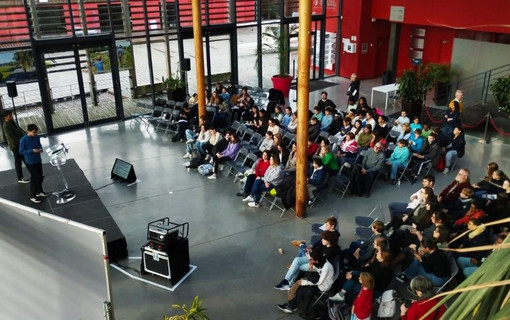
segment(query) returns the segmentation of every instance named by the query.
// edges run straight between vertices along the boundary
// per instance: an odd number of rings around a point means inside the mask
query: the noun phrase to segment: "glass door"
[[[108,46],[99,46],[70,51],[49,52],[43,53],[43,61],[47,77],[45,87],[49,102],[49,110],[52,130],[58,130],[89,126],[98,123],[116,119],[119,117],[113,92],[112,69],[112,63]]]

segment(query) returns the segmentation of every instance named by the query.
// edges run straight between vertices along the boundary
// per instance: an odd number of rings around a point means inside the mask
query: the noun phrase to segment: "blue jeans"
[[[428,278],[435,285],[433,286],[440,287],[446,282],[447,278],[441,278],[436,276],[432,273],[427,273],[421,264],[418,260],[414,259],[414,260],[404,272],[404,273],[407,277],[412,279],[413,278],[419,275],[422,275]]]
[[[289,283],[291,285],[295,282],[298,276],[300,271],[308,271],[309,263],[309,259],[306,257],[298,257],[294,258],[290,267],[285,276],[285,278]]]
[[[392,180],[397,178],[397,174],[399,169],[403,169],[405,167],[403,163],[399,162],[392,162],[391,165],[391,170],[390,177]]]
[[[255,180],[250,193],[254,199],[255,203],[259,204],[262,192],[271,190],[271,189],[275,187],[271,184],[270,184],[268,189],[265,185],[265,184],[264,180],[260,179],[256,179],[258,180]]]
[[[391,219],[398,218],[400,218],[405,214],[409,213],[411,210],[407,208],[408,204],[407,203],[395,202],[391,202],[393,203],[389,203],[388,207],[390,212]]]
[[[469,257],[458,257],[457,259],[457,263],[459,267],[463,272],[463,274],[467,277],[468,277],[479,268],[475,265],[471,263],[471,258]]]
[[[196,134],[195,133],[194,131],[190,129],[186,129],[185,134],[186,141],[191,140],[189,139],[194,139]],[[187,143],[187,152],[191,154],[193,150],[193,144],[191,143]]]
[[[206,152],[205,151],[203,148],[203,146],[208,142],[197,142],[199,141],[195,142],[195,146],[200,154],[201,155],[205,155]]]
[[[457,151],[455,150],[449,150],[445,155],[445,167],[449,169],[451,169],[451,167],[456,160],[458,156]]]

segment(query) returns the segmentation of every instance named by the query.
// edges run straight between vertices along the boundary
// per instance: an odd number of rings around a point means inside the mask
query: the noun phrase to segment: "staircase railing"
[[[464,78],[458,80],[452,84],[451,91],[449,95],[452,100],[457,89],[464,91],[464,106],[470,106],[479,104],[484,105],[493,100],[494,100],[490,92],[490,85],[497,79],[504,76],[510,75],[510,63],[499,67]]]

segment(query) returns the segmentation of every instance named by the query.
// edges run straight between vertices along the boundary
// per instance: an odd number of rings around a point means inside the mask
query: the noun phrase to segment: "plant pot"
[[[186,89],[184,88],[176,88],[178,89],[171,90],[167,89],[167,99],[169,100],[173,100],[177,102],[184,102],[186,98]]]
[[[288,97],[289,95],[291,84],[293,78],[289,75],[280,76],[282,75],[276,75],[271,77],[272,82],[273,84],[273,88],[279,90],[283,93],[284,97]]]
[[[416,116],[421,117],[422,108],[423,102],[422,100],[418,100],[414,101],[406,101],[402,103],[402,110],[406,111],[409,118],[412,119]]]

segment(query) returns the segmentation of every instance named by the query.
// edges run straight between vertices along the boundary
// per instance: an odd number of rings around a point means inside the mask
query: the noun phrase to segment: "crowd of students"
[[[393,279],[403,282],[410,282],[410,290],[417,296],[414,303],[401,305],[402,319],[417,319],[437,301],[427,301],[451,276],[453,262],[462,270],[461,276],[468,277],[484,260],[491,251],[460,253],[444,249],[466,248],[501,242],[506,236],[501,226],[486,228],[483,223],[506,217],[510,209],[510,181],[496,163],[489,163],[485,179],[473,185],[468,168],[460,169],[451,183],[439,193],[434,190],[435,179],[433,175],[425,175],[418,191],[411,195],[409,203],[388,203],[391,219],[387,224],[376,220],[371,226],[373,235],[365,241],[356,241],[342,251],[338,245],[337,219],[327,218],[320,240],[308,247],[302,241],[296,242],[300,250],[285,276],[274,288],[287,291],[287,302],[277,305],[285,313],[295,312],[301,302],[308,302],[314,293],[330,291],[337,276],[340,283],[337,292],[332,292],[330,300],[349,304],[354,319],[370,319],[372,312],[372,301],[390,287]],[[328,178],[340,173],[350,176],[353,194],[369,196],[374,182],[382,173],[395,184],[404,168],[415,183],[421,173],[434,167],[444,174],[451,172],[457,160],[465,154],[465,142],[459,118],[459,104],[451,103],[442,128],[432,128],[416,117],[411,121],[404,110],[397,119],[390,120],[377,109],[370,108],[362,96],[355,105],[351,100],[348,109],[341,110],[323,93],[310,118],[307,152],[309,163],[307,184],[308,198],[311,202],[319,190],[327,185]],[[246,105],[248,92],[244,89],[237,101],[238,111],[237,118],[264,136],[254,153],[260,157],[243,176],[244,186],[237,194],[251,207],[259,207],[262,193],[272,191],[281,197],[287,208],[295,204],[283,196],[295,193],[296,150],[301,146],[292,143],[289,151],[281,138],[287,132],[295,133],[297,129],[297,115],[289,108],[276,107],[270,112]],[[208,179],[216,179],[224,162],[234,159],[241,146],[241,139],[233,129],[227,129],[223,137],[204,117],[199,120],[199,129],[196,133],[189,129],[185,133],[187,145],[185,157],[211,162],[215,168]],[[425,318],[431,320],[445,313],[442,306],[434,316]],[[467,235],[451,242],[454,237],[465,231]]]

